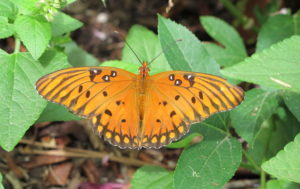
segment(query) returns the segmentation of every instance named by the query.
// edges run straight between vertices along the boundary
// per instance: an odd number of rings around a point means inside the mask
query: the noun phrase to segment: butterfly
[[[60,70],[41,77],[36,83],[36,88],[40,95],[48,100],[65,106],[72,112],[77,115],[91,120],[93,126],[95,131],[106,140],[112,144],[121,148],[139,149],[142,148],[159,148],[170,143],[186,134],[189,130],[191,124],[202,121],[215,113],[229,110],[237,106],[243,101],[244,93],[240,87],[230,84],[224,79],[218,76],[202,73],[182,71],[168,71],[149,76],[150,71],[148,62],[142,62],[142,66],[139,69],[139,74],[134,74],[122,69],[111,67],[77,67]]]

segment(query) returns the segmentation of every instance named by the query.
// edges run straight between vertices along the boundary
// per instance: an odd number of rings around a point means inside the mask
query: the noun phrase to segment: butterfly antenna
[[[177,40],[169,43],[168,45],[167,43],[167,46],[165,50],[163,50],[151,60],[148,64],[149,65],[153,62],[159,57],[167,50],[171,47],[172,47],[174,46],[171,46],[171,44],[172,42],[172,44],[178,42],[183,40],[181,39],[177,39]]]
[[[120,35],[122,34],[117,31],[113,31],[120,36],[123,40],[125,43],[133,53],[140,63],[141,64],[143,64],[143,60],[142,62],[141,60],[138,56],[137,54],[129,44],[126,40],[124,36],[122,35]]]

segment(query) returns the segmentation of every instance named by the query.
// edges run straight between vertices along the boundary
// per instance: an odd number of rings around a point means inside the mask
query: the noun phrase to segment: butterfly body
[[[122,69],[110,67],[87,67],[69,68],[48,74],[37,81],[36,86],[38,93],[48,100],[65,106],[76,115],[90,119],[97,133],[112,144],[124,148],[159,148],[183,136],[189,129],[191,124],[202,121],[214,113],[230,110],[242,102],[244,94],[242,90],[238,87],[230,84],[222,78],[214,75],[193,72],[177,71],[168,71],[149,76],[150,69],[147,62],[143,62],[139,70],[139,74],[134,74]]]

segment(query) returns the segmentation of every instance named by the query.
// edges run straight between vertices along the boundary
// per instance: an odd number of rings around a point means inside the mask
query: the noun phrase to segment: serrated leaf
[[[60,12],[55,15],[53,20],[51,23],[52,31],[52,35],[54,36],[58,36],[63,34],[66,33],[73,31],[79,28],[83,25],[83,23],[73,18],[68,15],[61,12]]]
[[[165,169],[160,167],[150,166],[145,166],[143,167],[138,169],[135,173],[131,182],[131,188],[134,189],[157,189],[155,188],[162,189],[168,189],[172,188],[173,180],[173,172],[168,171]]]
[[[158,69],[166,71],[171,69],[167,61],[162,53],[162,49],[157,36],[151,31],[148,29],[142,26],[138,25],[135,25],[130,28],[130,30],[126,39],[127,43],[132,47],[132,50],[127,46],[129,45],[125,45],[122,51],[122,61],[138,65],[141,66],[140,61],[145,61],[149,62],[153,60],[154,58],[158,56],[150,65],[150,70],[154,69]],[[133,50],[136,53],[138,57],[138,59],[132,51]]]
[[[285,180],[269,180],[266,185],[266,189],[298,189],[300,188],[300,184],[299,184]]]
[[[10,36],[14,34],[14,28],[12,24],[8,23],[8,19],[5,17],[0,16],[0,39],[9,37]]]
[[[35,90],[35,82],[42,74],[42,66],[27,53],[17,53],[19,54],[7,55],[1,55],[0,70],[0,91],[0,119],[1,123],[0,128],[0,144],[2,148],[10,152],[23,136],[28,128],[32,125],[46,106],[46,102],[39,96]]]
[[[274,88],[279,89],[285,89],[300,92],[300,83],[298,78],[300,78],[300,36],[294,36],[290,38],[271,46],[270,48],[263,51],[259,53],[255,53],[254,55],[242,62],[231,67],[225,68],[220,72],[225,75],[232,78],[258,84],[265,86]]]
[[[289,109],[294,115],[298,120],[300,123],[300,103],[299,98],[300,100],[300,94],[298,93],[286,91],[284,91],[282,95],[283,95],[284,101],[285,103]]]
[[[204,47],[192,32],[190,32],[187,28],[161,16],[158,16],[158,34],[160,42],[164,51],[165,56],[173,70],[181,70],[199,72],[208,73],[218,75],[220,75],[219,70],[219,65],[210,57],[208,53]],[[176,41],[180,39],[182,41]]]
[[[283,150],[282,150],[274,157],[262,164],[262,169],[273,176],[278,177],[276,178],[284,179],[295,182],[300,183],[300,168],[299,170],[300,164],[300,160],[299,156],[300,152],[300,134],[298,134],[295,138],[293,142],[291,142],[285,146]]]
[[[66,68],[71,67],[71,66],[68,62],[67,57],[64,53],[55,51],[54,50],[50,50],[45,52],[39,60],[44,69],[43,71],[43,75]],[[64,106],[60,105],[50,102],[49,101],[46,107],[41,114],[39,118],[36,122],[55,121],[65,121],[73,120],[77,120],[81,119],[68,111]]]
[[[223,66],[230,66],[241,61],[247,57],[246,49],[240,36],[234,28],[222,20],[216,17],[210,16],[201,16],[200,19],[201,23],[208,34],[214,39],[222,44],[226,48],[223,48],[217,45],[207,43],[203,44],[208,51],[211,56],[215,58],[218,63]]]
[[[175,170],[174,177],[174,188],[186,188],[187,186],[190,188],[203,188],[207,189],[214,188],[220,188],[233,176],[241,161],[242,153],[241,145],[236,139],[228,137],[219,131],[213,128],[204,126],[199,128],[200,133],[204,136],[204,140],[197,144],[187,148],[184,150],[179,159]]]
[[[31,17],[33,16],[28,16],[22,15],[24,16],[18,16],[15,22],[14,23],[15,29],[21,40],[24,44],[33,57],[34,59],[38,59],[46,49],[51,37],[51,25],[41,16]]]
[[[292,36],[293,35],[299,35],[300,33],[299,28],[300,16],[299,18],[300,12],[299,12],[293,16],[291,15],[286,15],[278,14],[280,15],[271,16],[261,28],[258,35],[256,47],[256,52],[262,51],[262,50],[267,48],[274,44]]]
[[[100,62],[93,56],[85,51],[74,42],[73,41],[69,43],[63,45],[65,49],[65,53],[67,54],[69,63],[73,66],[75,67],[86,66],[98,66]]]
[[[9,0],[0,0],[0,16],[9,17],[7,18],[14,19],[18,12],[18,10],[14,3],[13,3]]]
[[[233,127],[235,128],[237,133],[251,145],[253,144],[263,121],[267,120],[276,110],[278,103],[276,98],[277,92],[267,92],[260,89],[253,89],[246,92],[244,102],[230,112]]]

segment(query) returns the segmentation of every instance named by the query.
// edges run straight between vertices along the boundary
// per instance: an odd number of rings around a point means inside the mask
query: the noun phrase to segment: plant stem
[[[14,53],[18,53],[20,50],[20,45],[21,43],[19,38],[15,37],[15,44]]]
[[[265,189],[266,187],[266,174],[261,168],[260,179],[260,189]]]
[[[243,14],[240,10],[235,7],[231,1],[232,0],[220,0],[220,1],[231,14],[237,18],[239,22],[243,25],[244,28],[249,29],[249,28],[256,32],[258,32],[258,28],[255,26],[253,21],[249,18],[243,15]]]
[[[243,153],[246,158],[249,162],[249,163],[253,165],[253,166],[256,170],[257,172],[261,172],[261,169],[255,162],[252,158],[252,157],[249,156],[247,152],[243,149]]]

